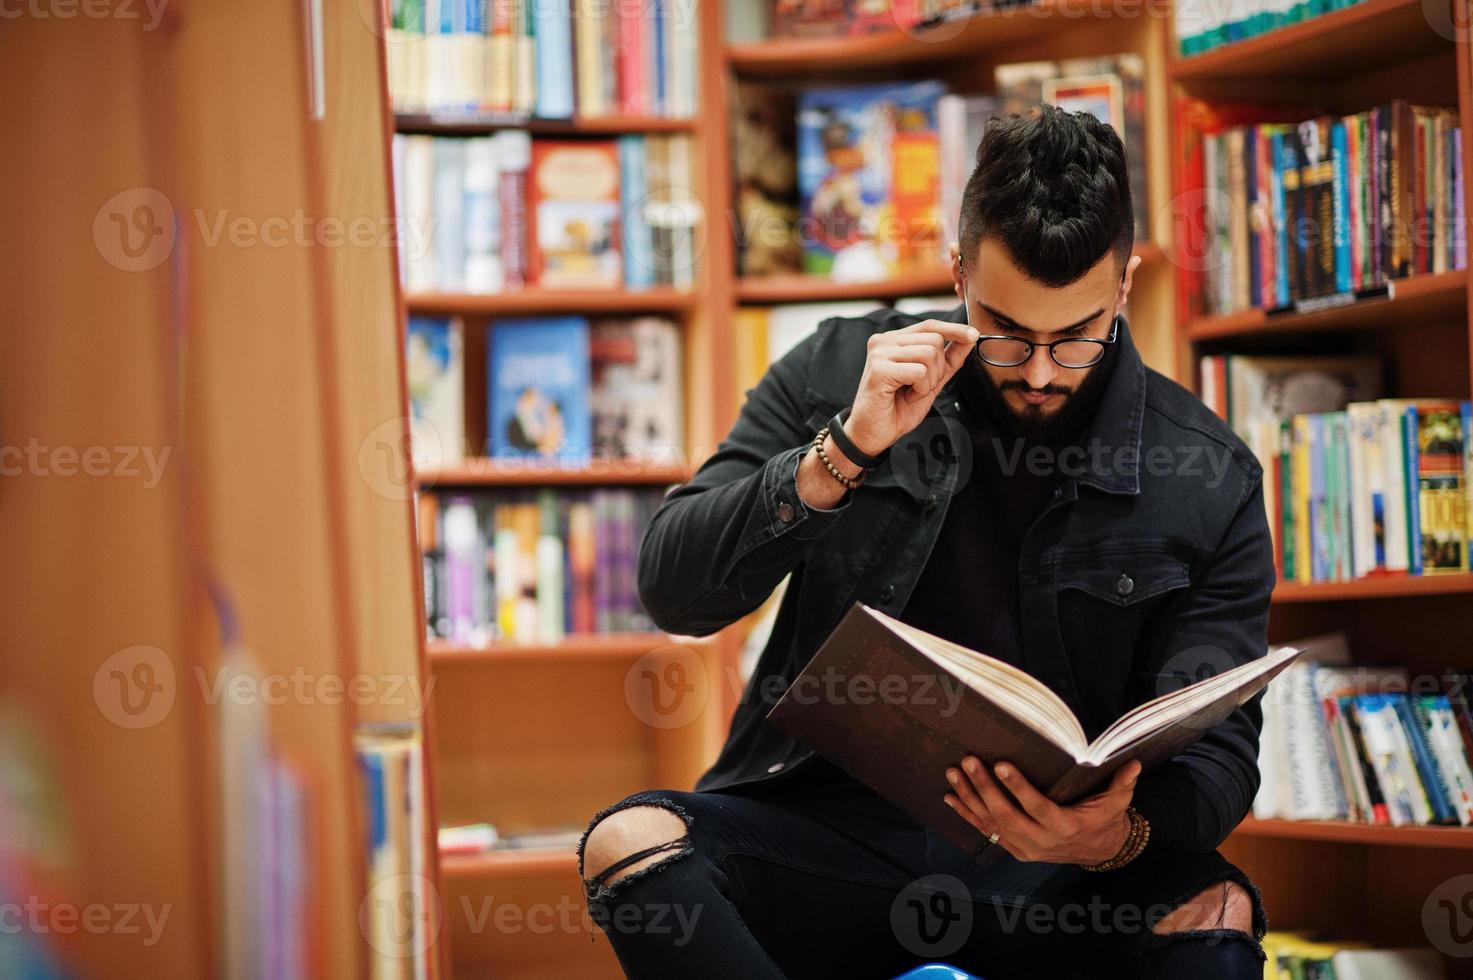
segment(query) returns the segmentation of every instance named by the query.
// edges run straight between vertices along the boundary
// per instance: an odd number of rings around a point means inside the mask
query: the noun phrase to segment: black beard
[[[1113,374],[1116,361],[1118,344],[1106,345],[1104,357],[1076,388],[1063,396],[1063,404],[1047,417],[1030,410],[1019,414],[1005,399],[1004,390],[1027,390],[1025,383],[1010,379],[1000,387],[995,384],[981,363],[971,355],[960,373],[962,380],[960,391],[964,405],[974,417],[990,423],[1003,436],[1046,445],[1063,445],[1079,435],[1094,415]],[[1035,350],[1034,356],[1048,356],[1047,350]]]

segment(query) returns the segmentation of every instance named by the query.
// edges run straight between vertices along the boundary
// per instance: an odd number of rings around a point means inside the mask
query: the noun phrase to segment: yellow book
[[[759,382],[769,366],[768,343],[768,309],[761,307],[739,307],[735,315],[735,334],[736,406],[738,411],[745,401],[747,392]]]
[[[1291,456],[1293,495],[1295,546],[1295,581],[1303,584],[1312,581],[1312,541],[1309,508],[1310,484],[1310,464],[1309,455],[1311,423],[1308,416],[1298,415],[1293,418]]]

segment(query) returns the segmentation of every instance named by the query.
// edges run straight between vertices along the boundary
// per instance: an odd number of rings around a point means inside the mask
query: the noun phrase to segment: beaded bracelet
[[[1150,839],[1150,824],[1134,807],[1127,807],[1127,813],[1130,823],[1130,829],[1126,840],[1117,854],[1105,861],[1092,865],[1080,865],[1084,870],[1092,872],[1102,872],[1115,870],[1135,860],[1144,850]]]
[[[830,460],[825,451],[823,445],[825,440],[830,434],[830,430],[827,426],[818,432],[812,445],[821,461],[832,477],[848,490],[853,491],[861,485],[866,471],[861,471],[859,476],[851,479],[840,472]]]

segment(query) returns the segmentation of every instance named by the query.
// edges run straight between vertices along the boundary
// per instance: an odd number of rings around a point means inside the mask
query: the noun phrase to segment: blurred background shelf
[[[1249,76],[1256,78],[1338,76],[1349,70],[1365,71],[1451,46],[1452,40],[1433,30],[1421,0],[1363,0],[1355,5],[1220,47],[1198,55],[1175,59],[1170,69],[1173,80],[1184,83]]]
[[[675,640],[667,634],[655,632],[576,635],[569,635],[558,641],[543,644],[495,643],[481,648],[442,640],[430,641],[427,646],[427,653],[432,666],[510,662],[525,660],[576,660],[593,658],[636,659],[649,651],[674,644]]]
[[[535,461],[502,460],[479,458],[448,466],[423,470],[416,473],[416,481],[422,487],[528,487],[551,486],[648,485],[671,485],[686,482],[695,470],[689,465],[633,460],[612,460],[576,467],[560,467]]]
[[[1306,841],[1321,841],[1382,846],[1416,847],[1461,850],[1473,849],[1473,828],[1456,827],[1406,826],[1400,827],[1329,821],[1300,821],[1277,819],[1260,820],[1250,817],[1235,829],[1234,835]]]
[[[657,287],[643,290],[607,289],[568,289],[556,290],[534,288],[491,294],[453,293],[407,293],[405,300],[410,314],[471,315],[498,316],[575,313],[600,315],[623,313],[678,313],[688,311],[697,303],[698,293],[666,287]]]
[[[1393,326],[1397,324],[1461,315],[1467,304],[1468,272],[1462,269],[1426,275],[1419,275],[1389,281],[1387,297],[1365,299],[1304,313],[1268,313],[1261,309],[1246,310],[1228,315],[1203,317],[1190,321],[1185,328],[1187,338],[1198,341],[1300,331],[1354,329]]]
[[[1392,576],[1364,578],[1350,581],[1309,583],[1280,582],[1272,594],[1275,603],[1326,602],[1473,593],[1473,573],[1412,576]]]

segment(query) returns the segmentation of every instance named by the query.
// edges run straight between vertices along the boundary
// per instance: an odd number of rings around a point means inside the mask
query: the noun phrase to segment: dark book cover
[[[886,623],[889,618],[856,603],[767,716],[770,721],[985,864],[1004,856],[945,803],[947,769],[971,754],[990,765],[1005,760],[1017,767],[1033,786],[1057,803],[1071,804],[1103,788],[1115,770],[1135,758],[1147,769],[1172,757],[1205,734],[1253,696],[1297,656],[1298,650],[1277,651],[1274,664],[1261,664],[1172,722],[1148,727],[1106,757],[1083,762],[1076,753],[1089,753],[1088,747],[1064,748],[1070,736],[1047,737],[1021,719],[1001,696],[990,696],[972,687]],[[1065,724],[1073,718],[1067,708],[1040,683],[1007,666],[1000,668],[1037,692],[1031,700],[1052,702]],[[984,673],[999,663],[974,652],[964,651]],[[1188,699],[1188,687],[1175,690],[1168,698]]]

